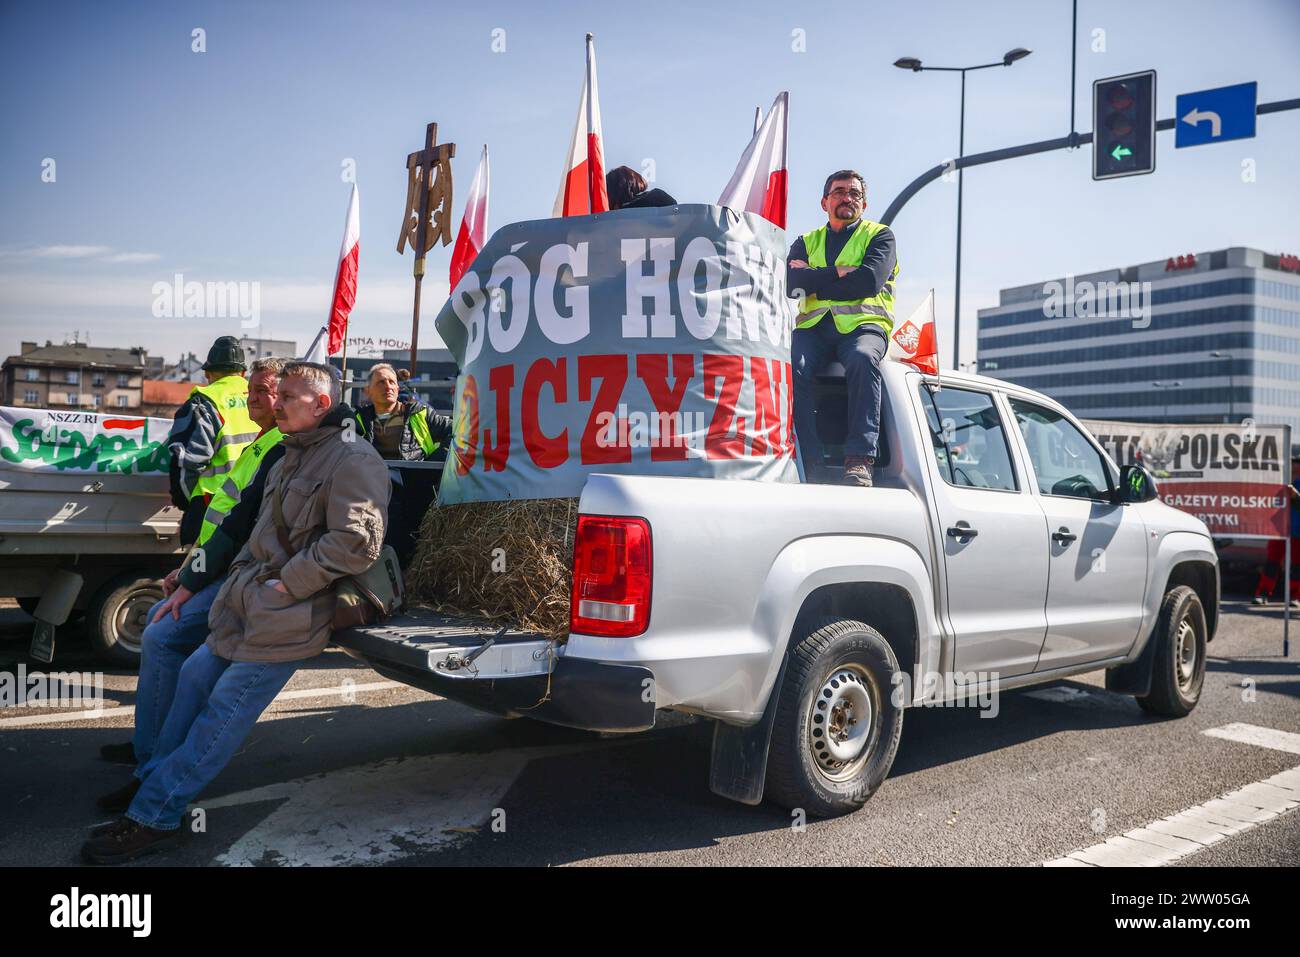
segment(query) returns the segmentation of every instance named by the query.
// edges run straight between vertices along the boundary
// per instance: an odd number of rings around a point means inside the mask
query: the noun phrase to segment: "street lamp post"
[[[1229,404],[1228,423],[1235,421],[1234,399],[1235,383],[1234,372],[1232,362],[1233,358],[1232,354],[1225,352],[1216,350],[1209,353],[1210,357],[1217,359],[1224,359],[1228,360],[1228,372],[1230,388],[1229,395]]]
[[[1170,390],[1180,387],[1182,384],[1180,380],[1172,381],[1154,381],[1151,383],[1154,388],[1163,390]],[[1169,393],[1166,391],[1165,396],[1163,419],[1167,424],[1169,418]]]
[[[1033,51],[1018,47],[1007,52],[1000,61],[967,67],[946,67],[924,66],[919,58],[904,57],[894,61],[896,67],[917,72],[927,71],[958,72],[961,76],[960,116],[959,125],[959,161],[964,155],[964,116],[966,81],[966,72],[998,66],[1007,66],[1029,55]],[[958,202],[957,206],[954,326],[953,343],[953,367],[957,368],[960,342],[960,298],[963,190],[963,172],[958,161]]]

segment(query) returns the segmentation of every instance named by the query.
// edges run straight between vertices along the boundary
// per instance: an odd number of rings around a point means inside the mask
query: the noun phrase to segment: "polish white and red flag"
[[[925,373],[935,375],[939,374],[937,336],[937,329],[934,310],[934,291],[930,290],[926,298],[908,318],[896,326],[892,334],[887,356],[892,359],[910,364]]]
[[[586,34],[586,72],[580,104],[565,170],[553,210],[553,217],[581,216],[609,210],[603,154],[603,140],[598,97],[593,36]]]
[[[348,326],[348,320],[356,299],[359,259],[359,197],[357,185],[353,183],[334,286],[328,325],[328,354],[333,355],[342,349]]]
[[[782,229],[786,226],[788,182],[788,92],[782,92],[776,98],[763,122],[759,125],[741,158],[738,167],[718,200],[717,205],[759,214]]]
[[[351,194],[332,296],[329,317],[303,355],[304,360],[327,365],[329,357],[341,351],[346,337],[349,316],[355,302],[359,261],[359,196],[357,187],[354,182]]]
[[[459,281],[483,247],[486,241],[489,210],[489,188],[490,178],[488,149],[485,143],[479,164],[472,182],[466,207],[453,250],[450,267],[450,289],[454,291]]]

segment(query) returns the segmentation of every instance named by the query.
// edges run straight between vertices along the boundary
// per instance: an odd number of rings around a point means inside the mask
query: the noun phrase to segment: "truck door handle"
[[[1066,527],[1062,526],[1058,531],[1052,534],[1053,541],[1062,545],[1068,545],[1077,539],[1077,536]]]
[[[974,538],[978,535],[978,531],[970,526],[966,521],[958,521],[953,527],[949,527],[946,531],[948,536],[958,540]]]

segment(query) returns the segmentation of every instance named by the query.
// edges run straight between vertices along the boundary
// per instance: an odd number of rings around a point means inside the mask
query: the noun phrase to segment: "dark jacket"
[[[799,289],[806,295],[835,300],[852,300],[869,298],[878,294],[888,280],[897,261],[895,237],[887,226],[872,238],[861,265],[841,278],[834,263],[850,237],[861,223],[861,219],[856,226],[838,231],[827,229],[826,254],[827,266],[818,268],[787,268],[787,290],[791,298],[798,298]],[[791,246],[787,260],[807,261],[808,255],[802,235]]]
[[[620,209],[636,208],[663,207],[677,205],[676,199],[662,189],[654,188],[640,193]]]
[[[285,452],[282,440],[267,450],[251,482],[240,493],[239,499],[222,520],[203,547],[203,562],[197,562],[193,550],[187,557],[178,576],[179,583],[194,593],[225,576],[234,558],[247,541],[256,522],[267,478],[273,466]]]
[[[398,457],[404,461],[427,459],[410,423],[415,416],[423,416],[431,438],[438,443],[441,451],[445,451],[450,444],[453,424],[451,417],[438,412],[418,401],[402,403],[406,422],[399,444]],[[375,433],[376,409],[372,404],[364,407],[356,413],[359,432],[374,446],[376,438]]]
[[[171,451],[169,462],[169,488],[172,504],[183,511],[180,527],[180,540],[183,545],[192,544],[198,537],[207,507],[206,497],[193,495],[199,474],[207,467],[215,452],[216,437],[221,427],[221,418],[215,406],[203,395],[194,392],[180,407],[174,415],[172,428],[166,441]]]

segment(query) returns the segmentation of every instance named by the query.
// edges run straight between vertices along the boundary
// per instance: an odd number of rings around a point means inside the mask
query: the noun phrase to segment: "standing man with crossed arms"
[[[807,481],[824,481],[823,447],[816,431],[814,378],[835,358],[845,367],[848,392],[848,430],[844,450],[844,484],[871,487],[878,446],[882,388],[880,369],[893,328],[894,286],[899,272],[894,237],[888,226],[864,220],[866,183],[855,170],[839,170],[825,181],[821,206],[828,216],[828,223],[798,238],[790,249],[787,265],[789,295],[802,301],[792,338],[795,430]]]

